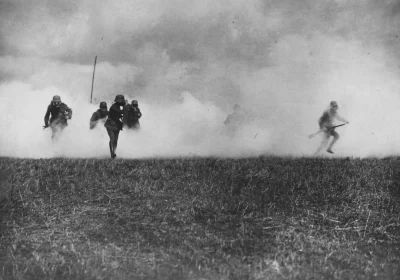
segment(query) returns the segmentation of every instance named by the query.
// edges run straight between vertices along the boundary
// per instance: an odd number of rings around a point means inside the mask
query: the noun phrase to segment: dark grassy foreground
[[[203,159],[109,160],[56,159],[32,160],[1,158],[0,163],[1,176],[0,217],[0,279],[400,279],[400,160],[395,158],[383,159],[306,159],[258,158],[234,160]]]

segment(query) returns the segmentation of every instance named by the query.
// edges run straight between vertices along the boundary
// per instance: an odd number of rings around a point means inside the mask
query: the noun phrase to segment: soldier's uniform
[[[110,107],[108,117],[104,125],[110,138],[109,146],[111,155],[111,159],[116,157],[116,152],[119,134],[119,133],[122,129],[123,125],[121,120],[123,117],[124,110],[119,107],[123,107],[125,104],[124,96],[122,95],[117,95],[115,99],[115,103]]]
[[[318,122],[320,129],[323,133],[323,138],[320,146],[317,150],[315,154],[319,154],[320,152],[328,143],[330,136],[333,136],[333,139],[327,149],[327,152],[332,153],[333,153],[332,148],[335,143],[336,143],[340,136],[335,130],[335,129],[330,128],[334,125],[335,118],[336,119],[343,122],[348,123],[348,121],[342,117],[338,115],[337,111],[338,109],[338,105],[336,101],[332,101],[331,103],[330,101],[330,108],[323,112],[322,116],[319,118]]]
[[[100,104],[100,108],[95,112],[93,114],[90,120],[90,129],[94,129],[97,125],[100,122],[105,123],[106,120],[109,113],[107,109],[107,105],[106,102],[101,102]]]
[[[72,109],[67,106],[66,104],[61,102],[61,97],[55,94],[52,101],[48,107],[44,119],[45,124],[44,128],[51,127],[52,133],[52,137],[51,137],[53,141],[57,139],[61,133],[68,125],[67,120],[72,118]]]
[[[128,105],[124,107],[124,112],[123,123],[124,127],[125,127],[129,129],[138,130],[140,129],[140,125],[139,120],[142,116],[142,114],[138,106],[138,104],[137,100],[133,100],[131,105]]]

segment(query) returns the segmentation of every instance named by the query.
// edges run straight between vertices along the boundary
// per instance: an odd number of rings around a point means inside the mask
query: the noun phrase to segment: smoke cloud
[[[339,114],[349,120],[351,124],[337,129],[341,137],[335,148],[335,156],[378,157],[400,154],[397,127],[400,121],[400,111],[396,109],[400,103],[400,55],[398,48],[400,41],[400,0],[375,1],[317,0],[295,1],[283,0],[222,0],[218,1],[172,0],[115,0],[37,1],[20,0],[0,2],[0,104],[1,116],[0,155],[22,157],[109,157],[108,136],[104,127],[89,131],[89,119],[102,100],[110,106],[116,94],[123,94],[130,101],[137,98],[142,114],[140,133],[121,131],[117,155],[126,158],[184,156],[222,156],[227,157],[269,155],[312,156],[322,138],[308,139],[308,135],[318,130],[317,120],[333,99],[340,104]],[[51,145],[50,131],[41,129],[47,106],[55,93],[73,110],[73,117],[57,145]],[[240,104],[247,121],[233,136],[227,134],[223,123],[235,104]],[[94,101],[90,105],[90,95],[94,58],[98,55],[94,85]]]

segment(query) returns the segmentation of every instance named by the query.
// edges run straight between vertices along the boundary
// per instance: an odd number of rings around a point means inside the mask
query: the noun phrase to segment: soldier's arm
[[[349,123],[346,119],[337,114],[336,115],[336,119],[343,122],[348,123]]]
[[[142,116],[142,114],[139,108],[138,109],[138,118],[141,118]]]
[[[48,106],[47,111],[44,118],[45,125],[46,127],[49,126],[49,121],[51,109],[50,106]]]
[[[67,115],[68,119],[71,119],[72,117],[72,109],[67,106],[67,110],[66,110],[68,114]]]
[[[94,112],[92,115],[91,119],[90,117],[90,122],[96,122],[99,118],[97,112]]]
[[[99,118],[97,112],[97,111],[93,113],[91,118],[90,119],[90,129],[94,129]]]
[[[326,112],[325,111],[319,119],[318,122],[320,129],[320,130],[324,130],[325,128],[326,121],[329,117],[328,113]]]
[[[324,125],[321,119],[319,119],[318,124],[321,131],[324,127]]]

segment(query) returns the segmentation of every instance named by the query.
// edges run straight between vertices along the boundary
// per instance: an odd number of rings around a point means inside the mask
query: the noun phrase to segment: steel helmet
[[[132,100],[131,105],[138,105],[138,101],[136,100]]]
[[[102,108],[107,108],[107,103],[103,101],[102,103],[101,101],[99,107]]]
[[[52,101],[53,102],[61,102],[61,99],[59,95],[54,95]]]
[[[338,107],[338,105],[336,101],[331,101],[330,104],[331,107]]]
[[[125,99],[123,95],[116,95],[115,100],[114,101],[118,103],[125,103]]]

